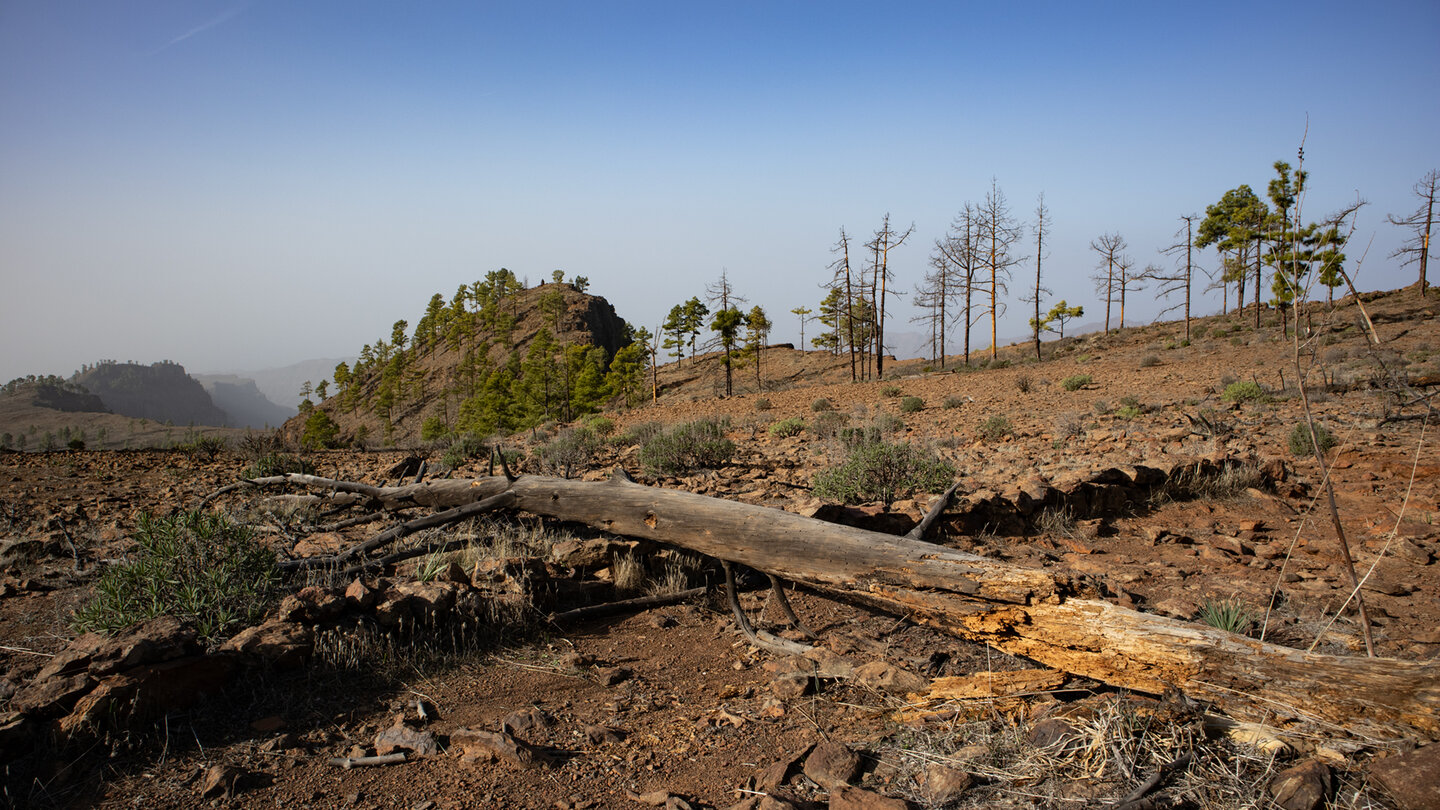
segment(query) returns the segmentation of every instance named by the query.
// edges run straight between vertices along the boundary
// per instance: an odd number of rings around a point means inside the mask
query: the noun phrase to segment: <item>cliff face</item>
[[[199,382],[189,376],[179,364],[163,361],[149,366],[127,363],[103,362],[83,370],[70,380],[97,396],[110,411],[126,416],[182,425],[226,426],[229,420],[226,413],[217,406]]]
[[[390,338],[365,346],[354,367],[343,366],[327,385],[327,398],[316,405],[338,429],[339,442],[375,444],[418,440],[427,421],[431,432],[461,433],[509,430],[534,419],[571,418],[587,406],[578,390],[608,370],[612,357],[630,342],[628,326],[606,299],[586,294],[571,283],[549,283],[526,289],[508,286],[493,273],[467,296],[459,294],[446,306],[436,294],[424,318],[411,330],[398,322]],[[311,414],[303,412],[286,424],[286,432],[299,439]],[[399,349],[394,344],[396,335],[402,338]]]

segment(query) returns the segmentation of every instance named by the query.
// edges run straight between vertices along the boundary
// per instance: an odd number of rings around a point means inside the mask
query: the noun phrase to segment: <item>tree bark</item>
[[[609,482],[584,482],[536,476],[441,480],[390,488],[348,486],[313,476],[291,474],[288,480],[317,489],[357,493],[383,508],[452,508],[487,500],[534,514],[583,523],[612,533],[670,544],[776,575],[863,604],[913,618],[962,638],[987,644],[1067,672],[1119,687],[1157,694],[1175,691],[1212,703],[1239,719],[1302,724],[1323,732],[1340,730],[1376,741],[1401,737],[1440,738],[1440,669],[1414,662],[1330,656],[1304,652],[1080,596],[1066,574],[1029,569],[917,540],[819,521],[781,510],[637,484],[620,474]]]

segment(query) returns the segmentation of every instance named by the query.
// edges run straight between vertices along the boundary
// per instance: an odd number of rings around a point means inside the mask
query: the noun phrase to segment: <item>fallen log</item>
[[[390,488],[361,487],[293,473],[284,479],[318,491],[358,493],[374,507],[394,510],[418,507],[454,508],[485,501],[533,514],[582,523],[616,534],[657,541],[751,567],[879,609],[908,616],[956,635],[1117,687],[1158,694],[1174,691],[1211,703],[1238,719],[1297,726],[1316,733],[1346,732],[1375,743],[1403,738],[1440,739],[1440,670],[1419,663],[1379,658],[1348,658],[1304,652],[1165,617],[1143,613],[1079,595],[1079,589],[1064,573],[1034,570],[913,539],[818,521],[781,510],[641,485],[620,474],[608,482],[584,482],[537,476],[442,480]]]

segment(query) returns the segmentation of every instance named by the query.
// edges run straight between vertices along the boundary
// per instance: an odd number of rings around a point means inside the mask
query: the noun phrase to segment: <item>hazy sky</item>
[[[0,381],[28,373],[69,373],[98,358],[181,361],[193,373],[284,365],[307,358],[354,354],[402,317],[414,324],[428,299],[504,265],[535,284],[555,269],[585,275],[628,321],[654,329],[669,309],[727,271],[737,291],[771,313],[776,341],[796,338],[795,306],[816,307],[840,226],[863,242],[886,214],[917,232],[891,259],[905,290],[919,281],[934,243],[966,200],[981,201],[994,177],[1018,216],[1028,220],[1041,191],[1055,219],[1045,269],[1054,293],[1095,313],[1090,240],[1118,229],[1140,267],[1157,260],[1186,213],[1197,213],[1242,182],[1263,193],[1276,159],[1293,162],[1303,136],[1310,181],[1306,219],[1318,219],[1359,195],[1369,200],[1349,255],[1366,253],[1358,281],[1366,290],[1404,285],[1415,276],[1386,258],[1402,236],[1383,216],[1414,210],[1411,185],[1440,160],[1440,2],[1405,3],[767,2],[548,3],[0,0]],[[1023,306],[1014,301],[1002,335],[1025,333]],[[1147,321],[1160,308],[1147,293],[1128,318]],[[907,303],[888,329],[913,330]]]

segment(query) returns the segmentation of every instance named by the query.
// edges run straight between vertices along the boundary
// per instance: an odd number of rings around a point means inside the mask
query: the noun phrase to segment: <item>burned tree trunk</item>
[[[1313,724],[1380,740],[1399,736],[1440,737],[1440,672],[1421,664],[1390,659],[1348,658],[1308,653],[1080,596],[1065,574],[1033,570],[916,540],[818,521],[781,510],[640,485],[620,475],[608,482],[583,482],[535,476],[448,480],[391,488],[374,488],[294,474],[280,478],[387,509],[421,507],[452,508],[487,500],[498,506],[585,524],[617,534],[665,543],[764,571],[860,603],[914,618],[965,639],[986,643],[1064,671],[1115,686],[1156,694],[1174,691],[1209,702],[1242,719]]]

